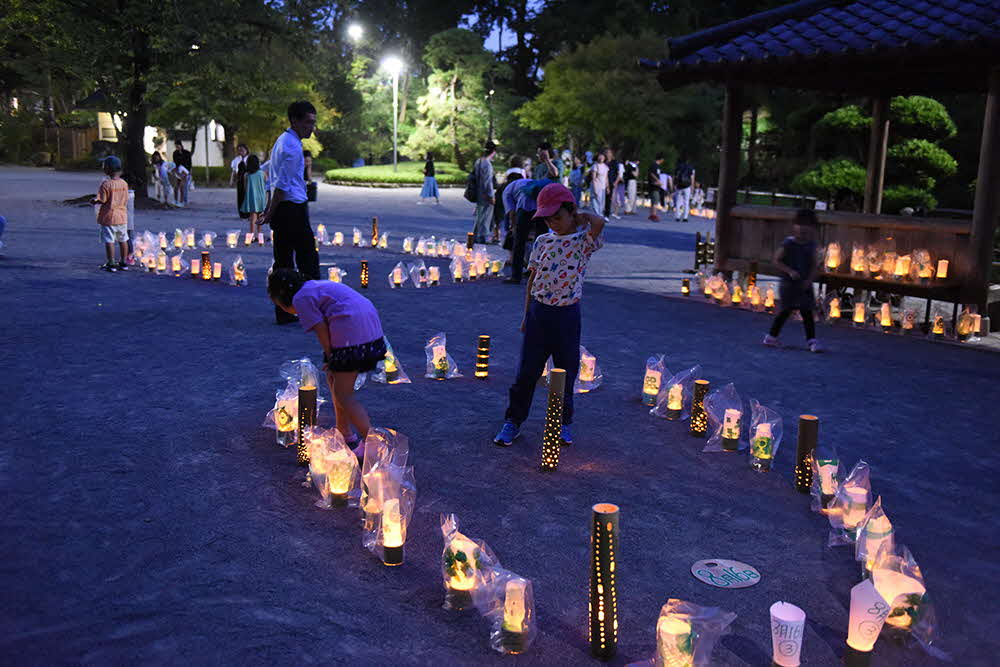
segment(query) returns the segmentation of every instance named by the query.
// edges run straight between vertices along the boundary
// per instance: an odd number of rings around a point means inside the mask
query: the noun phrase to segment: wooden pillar
[[[733,222],[731,216],[731,208],[736,204],[737,187],[740,159],[742,127],[742,92],[736,84],[727,83],[723,112],[721,139],[721,149],[717,201],[715,266],[717,271],[723,270],[732,252]]]
[[[889,109],[889,97],[881,96],[874,100],[866,169],[866,183],[863,208],[863,213],[877,214],[881,212],[882,196],[883,192],[889,125],[888,113]]]
[[[1000,68],[994,68],[990,74],[979,160],[970,243],[970,259],[967,295],[967,301],[980,304],[981,312],[985,312],[986,300],[991,268],[995,232],[1000,218]]]

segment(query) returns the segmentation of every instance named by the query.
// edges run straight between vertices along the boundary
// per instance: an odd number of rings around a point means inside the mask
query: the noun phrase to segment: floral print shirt
[[[553,306],[568,306],[579,302],[582,297],[583,283],[587,266],[591,255],[603,246],[603,238],[592,238],[589,224],[584,229],[565,235],[557,235],[551,231],[538,237],[535,242],[530,257],[528,268],[534,275],[531,291],[531,297],[543,304]]]

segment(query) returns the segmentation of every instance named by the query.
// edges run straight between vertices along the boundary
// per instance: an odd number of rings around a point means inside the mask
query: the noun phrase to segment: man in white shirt
[[[305,177],[305,164],[302,141],[312,135],[316,124],[316,109],[308,100],[291,103],[288,109],[289,127],[275,142],[270,154],[269,167],[273,180],[273,193],[260,224],[270,224],[274,234],[273,251],[275,268],[295,268],[308,279],[320,280],[319,260],[314,235],[309,221]],[[275,315],[278,325],[293,322],[299,319],[275,305]]]

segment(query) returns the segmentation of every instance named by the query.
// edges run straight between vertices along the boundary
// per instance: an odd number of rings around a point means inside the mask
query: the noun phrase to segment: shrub
[[[914,175],[923,177],[930,176],[945,178],[953,177],[957,170],[957,162],[946,150],[925,139],[907,139],[890,147],[888,151],[888,161],[893,171],[901,176],[912,178]]]
[[[862,134],[868,130],[871,120],[857,105],[849,105],[827,113],[817,122],[817,128],[829,134],[849,133]]]
[[[890,120],[893,126],[890,132],[910,137],[934,140],[943,140],[955,136],[957,129],[947,110],[943,104],[931,98],[921,96],[893,97],[890,103]]]
[[[377,165],[352,168],[333,169],[326,172],[325,176],[327,181],[337,181],[353,183],[383,183],[420,185],[423,181],[423,162],[400,162],[397,173],[393,171],[392,165]],[[439,184],[443,185],[454,184],[464,184],[467,174],[458,168],[454,163],[446,162],[435,162],[436,178]]]
[[[863,195],[865,187],[866,177],[865,168],[853,161],[845,158],[841,158],[820,163],[800,174],[792,182],[791,187],[796,192],[816,196],[824,199],[833,197],[837,193],[843,190],[847,190],[857,195]]]
[[[937,207],[937,201],[930,192],[910,186],[895,186],[883,190],[882,212],[888,214],[899,214],[904,207],[921,208],[928,210]]]

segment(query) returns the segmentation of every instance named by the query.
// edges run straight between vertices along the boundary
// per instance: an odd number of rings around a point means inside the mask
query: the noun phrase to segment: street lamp
[[[489,119],[488,139],[493,142],[494,128],[493,112],[492,105],[492,101],[495,91],[492,87],[488,92],[487,96],[487,100]]]
[[[402,70],[404,65],[401,59],[395,56],[389,56],[384,59],[383,64],[383,68],[392,75],[393,89],[393,102],[392,106],[393,112],[393,170],[395,173],[398,169],[397,131],[398,119],[398,83],[399,75]]]
[[[349,25],[347,30],[349,38],[356,43],[359,42],[363,35],[364,30],[362,25],[355,23]]]

